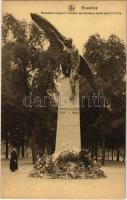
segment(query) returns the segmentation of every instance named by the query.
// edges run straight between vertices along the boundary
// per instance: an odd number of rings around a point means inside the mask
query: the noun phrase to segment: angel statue
[[[36,14],[31,14],[31,16],[33,20],[44,32],[48,39],[50,44],[50,48],[53,53],[56,59],[58,55],[58,62],[59,60],[59,55],[63,55],[63,58],[60,57],[61,61],[58,65],[61,77],[60,80],[59,89],[59,98],[58,111],[57,126],[56,137],[55,154],[54,152],[55,158],[60,154],[59,153],[66,150],[66,149],[73,150],[77,152],[81,151],[80,120],[79,97],[79,85],[78,76],[81,75],[85,76],[85,77],[91,86],[95,91],[95,85],[94,78],[89,66],[86,60],[80,55],[71,38],[66,38],[47,20],[43,17],[40,16]]]
[[[80,63],[80,56],[78,50],[72,43],[72,39],[70,38],[66,39],[65,42],[66,46],[64,46],[64,51],[66,51],[69,55],[70,61],[69,70],[67,67],[66,70],[67,70],[70,77],[70,81],[71,91],[72,93],[70,97],[70,100],[73,100],[76,94],[76,89],[75,91],[76,85],[76,80],[78,76],[78,72]]]
[[[93,89],[95,90],[95,83],[93,75],[90,69],[89,65],[85,59],[85,58],[80,55],[79,54],[78,50],[73,43],[72,39],[70,38],[65,38],[49,21],[43,17],[32,13],[31,16],[34,22],[44,31],[48,38],[50,42],[51,45],[53,41],[56,44],[59,49],[60,50],[67,53],[69,58],[68,61],[68,65],[64,66],[63,71],[65,76],[66,76],[70,77],[70,81],[71,93],[70,100],[72,100],[75,98],[76,92],[75,88],[76,86],[76,80],[78,79],[78,75],[84,75],[87,80]]]

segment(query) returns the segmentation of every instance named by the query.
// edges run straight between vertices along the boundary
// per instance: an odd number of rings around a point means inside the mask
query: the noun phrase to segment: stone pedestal
[[[68,149],[76,151],[80,152],[79,151],[81,150],[81,146],[80,127],[80,118],[79,99],[79,83],[77,79],[76,86],[76,95],[73,101],[71,100],[70,99],[71,93],[70,82],[70,78],[65,78],[60,81],[59,98],[58,114],[57,125],[56,141],[55,154],[56,154]]]

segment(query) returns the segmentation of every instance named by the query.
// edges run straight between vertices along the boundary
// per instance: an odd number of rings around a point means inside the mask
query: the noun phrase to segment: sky
[[[30,15],[31,12],[41,15],[47,19],[66,37],[71,37],[82,55],[83,45],[88,39],[91,34],[99,33],[101,37],[106,39],[112,34],[117,34],[125,43],[125,15],[126,11],[125,6],[125,1],[98,1],[100,2],[94,1],[80,1],[76,2],[76,1],[71,2],[65,1],[8,1],[3,1],[2,11],[4,15],[6,13],[11,13],[17,19],[21,20],[25,19],[29,22],[32,22]],[[54,14],[46,14],[43,12],[69,12],[68,8],[70,4],[75,5],[75,12],[106,12],[111,14],[100,14],[96,15],[86,14],[60,14],[62,15]],[[94,9],[89,10],[88,7],[93,7]],[[82,5],[84,8],[84,10],[81,9]],[[97,7],[97,10],[94,8]]]

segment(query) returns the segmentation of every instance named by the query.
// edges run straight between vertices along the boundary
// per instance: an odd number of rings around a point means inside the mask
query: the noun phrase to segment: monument
[[[58,113],[57,126],[56,141],[55,154],[61,152],[65,149],[71,149],[79,152],[81,149],[80,123],[80,119],[79,98],[79,85],[78,76],[79,74],[84,75],[87,80],[94,89],[95,89],[95,84],[93,76],[89,66],[85,59],[81,56],[79,55],[78,51],[74,45],[73,46],[72,39],[70,38],[66,38],[48,21],[43,17],[40,16],[36,14],[31,14],[31,16],[35,23],[41,28],[42,28],[47,35],[50,42],[52,43],[52,38],[57,41],[57,45],[59,44],[61,50],[66,52],[69,56],[70,57],[69,62],[70,62],[68,66],[63,67],[64,77],[64,78],[60,80],[59,98]]]
[[[30,176],[38,178],[62,178],[67,179],[90,178],[102,178],[106,177],[103,171],[99,167],[96,163],[95,159],[91,157],[88,150],[81,150],[80,122],[80,117],[79,94],[79,82],[78,78],[79,74],[84,75],[92,87],[95,89],[95,85],[93,76],[88,64],[84,58],[79,55],[78,51],[72,42],[72,39],[67,39],[59,33],[57,29],[49,22],[46,19],[35,14],[31,14],[32,19],[44,30],[48,37],[50,43],[52,43],[52,39],[55,40],[57,45],[60,46],[61,51],[64,51],[69,55],[68,64],[61,66],[62,68],[60,75],[61,76],[59,84],[59,95],[58,112],[57,125],[56,140],[55,151],[53,155],[49,155],[45,154],[41,157],[38,158],[30,175]]]
[[[66,53],[69,54],[69,65],[64,68],[63,66],[63,76],[64,76],[60,81],[59,96],[58,115],[57,128],[56,139],[56,143],[55,154],[56,154],[63,151],[67,149],[70,149],[74,151],[80,152],[81,148],[80,125],[80,120],[79,99],[79,88],[78,75],[78,71],[80,63],[80,57],[78,51],[74,45],[72,43],[72,39],[69,39],[65,41],[66,45],[66,48],[63,43],[64,48],[63,48]]]
[[[76,84],[76,95],[74,101],[70,100],[71,89],[70,86],[70,82],[69,78],[65,78],[61,80],[60,85],[59,101],[58,110],[57,130],[56,137],[56,143],[55,152],[56,154],[63,151],[63,150],[70,149],[74,150],[79,152],[81,150],[81,146],[80,127],[80,119],[79,100],[79,84],[77,79]]]

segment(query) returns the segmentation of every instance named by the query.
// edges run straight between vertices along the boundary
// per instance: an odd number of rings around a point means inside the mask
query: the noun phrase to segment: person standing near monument
[[[76,86],[76,81],[78,77],[78,73],[80,62],[80,56],[78,50],[75,46],[74,44],[73,46],[73,42],[71,38],[65,40],[66,47],[64,47],[64,51],[66,51],[69,55],[69,65],[67,65],[71,68],[70,69],[66,69],[66,70],[70,71],[70,84],[72,95],[71,93],[70,100],[73,100],[75,98],[76,92],[75,90]]]
[[[15,172],[15,170],[18,170],[18,157],[16,151],[14,147],[12,147],[11,157],[10,162],[10,168],[11,172]]]

